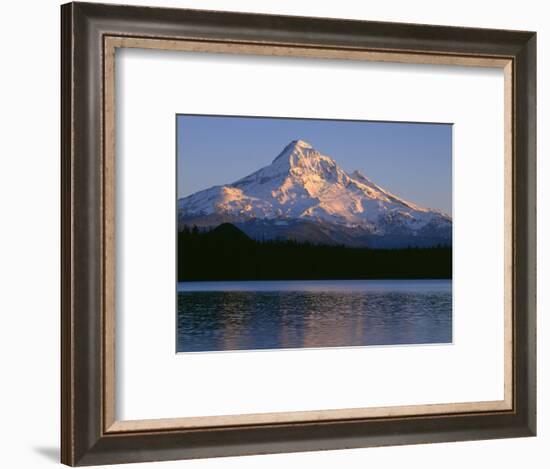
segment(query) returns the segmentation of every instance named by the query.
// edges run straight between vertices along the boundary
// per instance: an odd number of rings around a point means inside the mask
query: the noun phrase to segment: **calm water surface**
[[[452,343],[452,289],[450,280],[367,280],[363,281],[286,281],[232,282],[187,282],[178,284],[177,352],[185,352],[291,348],[440,343]]]

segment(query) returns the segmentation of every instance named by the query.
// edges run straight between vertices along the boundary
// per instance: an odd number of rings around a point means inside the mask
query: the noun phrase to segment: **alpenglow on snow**
[[[247,176],[229,184],[208,188],[178,200],[178,224],[180,229],[184,226],[214,227],[225,222],[233,223],[252,238],[263,240],[276,239],[291,239],[322,244],[340,244],[359,247],[386,248],[414,246],[452,245],[452,218],[440,210],[425,208],[401,198],[382,188],[358,171],[348,174],[332,158],[317,151],[308,143],[302,140],[294,140],[288,144],[272,163]]]

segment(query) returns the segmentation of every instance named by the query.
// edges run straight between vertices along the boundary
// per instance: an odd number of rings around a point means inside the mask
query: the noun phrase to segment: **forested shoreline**
[[[356,248],[343,246],[321,245],[285,240],[257,241],[250,238],[232,224],[225,223],[210,231],[202,231],[195,227],[184,227],[178,234],[178,281],[253,280],[396,279],[448,279],[452,277],[452,248],[445,246],[429,248],[385,249]]]

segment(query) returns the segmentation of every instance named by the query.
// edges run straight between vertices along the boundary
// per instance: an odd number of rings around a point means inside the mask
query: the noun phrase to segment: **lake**
[[[236,282],[185,282],[177,284],[177,352],[188,352],[361,346],[452,343],[452,280],[386,280],[330,281],[258,281]]]

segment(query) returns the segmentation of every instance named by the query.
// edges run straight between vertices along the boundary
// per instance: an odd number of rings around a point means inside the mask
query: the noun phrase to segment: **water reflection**
[[[334,282],[316,283],[315,288],[305,287],[303,282],[279,282],[269,282],[269,288],[262,282],[258,282],[256,289],[247,282],[246,289],[228,288],[222,291],[223,285],[217,284],[209,286],[194,284],[178,288],[178,333],[177,348],[178,352],[349,346],[436,343],[448,343],[452,341],[452,297],[450,281],[414,281],[386,281],[377,283],[372,281],[352,282]]]

